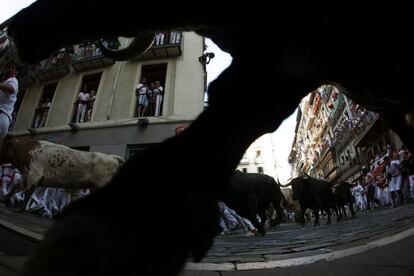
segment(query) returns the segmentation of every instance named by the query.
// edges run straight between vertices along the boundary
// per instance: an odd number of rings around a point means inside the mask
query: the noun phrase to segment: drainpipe
[[[123,63],[124,62],[119,62],[119,66],[118,66],[115,78],[113,87],[111,92],[111,96],[109,104],[107,111],[107,120],[109,120],[111,116],[111,113],[114,100],[115,96],[115,93],[118,82],[119,76]],[[131,38],[128,38],[126,42],[126,45],[128,45]]]

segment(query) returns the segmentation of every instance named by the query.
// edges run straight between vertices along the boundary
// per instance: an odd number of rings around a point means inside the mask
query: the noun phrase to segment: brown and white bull
[[[87,152],[73,149],[63,145],[53,143],[46,141],[6,136],[0,150],[0,163],[10,163],[22,172],[22,180],[19,185],[14,185],[11,191],[3,200],[8,202],[13,194],[25,189],[25,198],[23,204],[17,208],[21,212],[25,207],[36,187],[56,187],[73,189],[94,188],[100,188],[107,184],[118,169],[125,162],[120,156],[114,155],[110,155],[98,152]]]

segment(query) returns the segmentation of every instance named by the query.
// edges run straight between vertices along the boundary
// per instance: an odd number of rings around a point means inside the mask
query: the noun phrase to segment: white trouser
[[[414,199],[414,175],[409,175],[409,182],[410,194],[410,198]]]
[[[8,132],[8,131],[10,124],[10,119],[8,115],[3,112],[0,111],[0,138],[1,138],[5,137]]]

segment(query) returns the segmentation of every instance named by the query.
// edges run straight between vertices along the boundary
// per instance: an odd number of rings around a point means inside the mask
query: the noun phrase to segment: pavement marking
[[[236,265],[232,263],[227,262],[221,263],[198,263],[188,262],[185,267],[185,270],[197,270],[216,271],[232,271],[236,270]]]
[[[187,262],[185,269],[188,270],[224,271],[234,271],[266,269],[287,267],[311,264],[320,261],[329,261],[338,259],[365,252],[366,251],[393,243],[414,235],[414,227],[396,234],[357,246],[341,250],[316,255],[280,260],[273,260],[261,262],[237,263],[239,264],[227,263],[199,263]]]
[[[372,242],[366,243],[370,245],[381,246],[387,245],[392,243],[414,235],[414,228],[410,228],[410,229],[400,232],[391,236],[387,237],[386,237]]]
[[[1,225],[10,229],[14,231],[19,233],[37,240],[40,241],[43,239],[43,235],[38,233],[36,233],[21,227],[8,222],[0,219],[0,225]]]
[[[319,261],[328,261],[337,259],[361,253],[371,249],[383,246],[402,240],[413,235],[414,235],[414,227],[390,236],[383,238],[358,246],[353,247],[346,249],[310,256],[301,257],[281,260],[273,260],[261,262],[257,262],[241,263],[237,264],[228,262],[218,263],[200,263],[186,262],[185,270],[223,271],[234,271],[249,270],[266,269],[287,267],[310,264]],[[4,226],[19,233],[40,241],[43,239],[43,234],[36,233],[0,219],[0,225]]]

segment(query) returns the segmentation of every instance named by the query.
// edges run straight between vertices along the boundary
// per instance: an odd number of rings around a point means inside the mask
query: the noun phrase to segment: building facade
[[[262,136],[255,140],[251,145],[246,151],[241,160],[237,168],[239,170],[248,173],[260,173],[269,175],[277,179],[276,169],[276,165],[273,143],[273,138],[271,133]]]
[[[204,107],[203,99],[206,88],[206,70],[199,60],[205,49],[204,38],[192,32],[174,32],[160,33],[155,37],[154,44],[148,51],[131,61],[117,62],[101,54],[98,43],[92,42],[61,49],[51,57],[35,65],[20,66],[18,75],[19,85],[18,100],[15,107],[13,124],[10,130],[13,135],[30,137],[63,144],[73,148],[117,154],[127,158],[138,151],[147,148],[172,136],[190,124],[202,111]],[[158,115],[156,112],[155,97],[147,96],[149,105],[145,114],[138,118],[136,87],[144,77],[147,81],[148,88],[153,92],[157,85],[163,88],[162,98]],[[12,42],[7,39],[7,21],[0,28],[7,44],[0,52],[0,64],[16,57]],[[118,41],[106,41],[107,45],[114,47],[126,47],[131,40],[120,37]]]
[[[301,112],[297,119],[295,134],[289,161],[292,165],[294,177],[306,173],[314,177],[324,179],[330,182],[342,181],[355,182],[361,182],[361,167],[366,166],[373,169],[383,157],[397,151],[403,143],[396,134],[392,132],[378,114],[365,109],[347,97],[336,86],[324,85],[303,98],[299,106]]]

